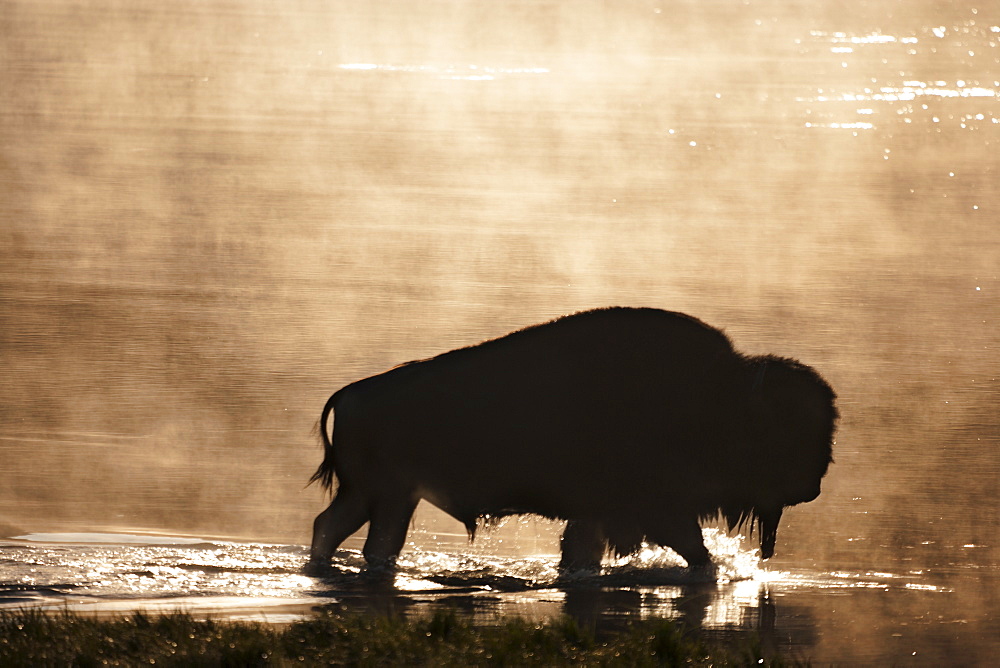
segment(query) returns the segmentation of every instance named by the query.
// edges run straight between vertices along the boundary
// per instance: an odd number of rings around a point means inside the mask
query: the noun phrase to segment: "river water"
[[[999,199],[995,187],[1000,159],[1000,10],[993,4],[882,0],[868,3],[688,2],[296,2],[0,0],[0,171],[0,606],[68,604],[94,610],[172,606],[281,621],[326,605],[416,613],[452,604],[485,623],[498,614],[573,615],[602,624],[663,614],[718,635],[758,633],[765,645],[820,662],[989,665],[997,656],[1000,625]],[[786,513],[774,558],[760,567],[751,546],[705,529],[722,574],[718,583],[692,582],[669,552],[652,550],[584,581],[562,582],[553,571],[559,526],[529,518],[467,543],[460,526],[431,508],[419,508],[400,576],[391,588],[357,578],[359,536],[350,541],[329,578],[308,578],[300,569],[313,517],[326,503],[320,490],[303,486],[322,456],[311,431],[327,395],[359,377],[577,310],[616,303],[684,311],[726,331],[741,351],[792,356],[817,368],[838,392],[842,416],[832,466],[820,498]]]

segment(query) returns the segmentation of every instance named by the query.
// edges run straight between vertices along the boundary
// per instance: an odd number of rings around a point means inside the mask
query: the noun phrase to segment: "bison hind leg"
[[[370,570],[392,570],[395,566],[397,557],[403,548],[413,513],[419,500],[415,495],[394,495],[390,498],[383,498],[376,500],[371,509],[369,533],[362,551]]]
[[[590,572],[599,572],[603,556],[607,549],[607,542],[602,526],[596,522],[584,520],[569,520],[560,541],[561,559],[558,567],[560,572],[571,573],[583,571]]]
[[[309,565],[313,567],[326,565],[340,544],[365,524],[369,518],[366,500],[342,484],[335,497],[327,508],[317,516],[314,522]]]

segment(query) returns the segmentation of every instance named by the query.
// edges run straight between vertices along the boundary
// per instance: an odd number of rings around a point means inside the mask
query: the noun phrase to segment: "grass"
[[[785,665],[763,656],[758,647],[750,643],[740,648],[709,647],[670,620],[642,621],[600,640],[569,617],[538,623],[517,618],[489,626],[475,626],[451,612],[439,612],[430,617],[412,621],[381,616],[326,614],[281,627],[263,623],[198,620],[183,612],[153,617],[139,612],[109,620],[64,612],[53,614],[27,609],[0,612],[0,665],[7,666],[204,666],[300,666],[323,665],[379,666],[632,666]]]

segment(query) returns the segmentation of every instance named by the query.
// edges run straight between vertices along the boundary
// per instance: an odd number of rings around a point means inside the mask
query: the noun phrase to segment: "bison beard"
[[[311,480],[337,492],[329,507],[315,519],[310,563],[324,565],[343,540],[370,521],[364,555],[371,567],[391,567],[404,543],[411,515],[419,500],[426,499],[465,524],[472,536],[482,518],[532,513],[568,521],[561,543],[563,570],[597,569],[607,548],[621,555],[635,551],[644,540],[674,549],[694,568],[711,564],[698,522],[721,515],[732,528],[758,529],[763,558],[772,557],[782,508],[816,498],[829,464],[837,414],[833,390],[814,370],[793,360],[772,356],[744,356],[734,350],[725,334],[687,315],[654,309],[611,308],[582,312],[477,345],[407,364],[348,385],[330,397],[319,418],[325,458]],[[327,436],[327,420],[336,411],[333,438]]]

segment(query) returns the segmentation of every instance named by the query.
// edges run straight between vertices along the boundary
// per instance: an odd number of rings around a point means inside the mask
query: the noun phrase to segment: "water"
[[[26,605],[104,613],[142,608],[156,610],[186,609],[201,614],[280,621],[301,618],[324,606],[369,606],[380,611],[418,611],[435,606],[455,605],[464,601],[482,617],[494,619],[496,613],[513,613],[536,617],[560,614],[569,595],[582,588],[641,586],[661,597],[662,615],[682,585],[715,585],[717,579],[689,573],[680,558],[670,551],[650,546],[638,554],[610,562],[600,578],[582,573],[559,577],[556,555],[513,555],[490,543],[471,549],[429,550],[411,542],[390,579],[366,575],[360,549],[346,548],[338,552],[327,572],[310,576],[302,574],[309,554],[302,546],[212,540],[162,535],[111,533],[51,533],[16,537],[2,544],[0,608],[14,608]],[[705,536],[719,554],[718,583],[752,582],[767,575],[759,571],[752,554],[739,550],[739,541],[709,530]]]
[[[476,623],[489,624],[506,615],[544,620],[565,614],[599,630],[614,629],[629,620],[662,617],[675,619],[711,638],[756,637],[765,649],[801,659],[933,663],[950,662],[960,650],[964,663],[986,662],[987,655],[969,654],[970,639],[984,652],[996,647],[996,623],[978,617],[961,602],[961,595],[945,579],[923,572],[823,572],[799,568],[786,571],[758,565],[756,551],[711,528],[704,535],[718,568],[716,579],[689,572],[672,551],[647,546],[637,555],[608,562],[600,575],[558,576],[556,554],[514,555],[488,537],[485,545],[461,548],[417,533],[391,579],[365,577],[359,547],[341,549],[326,574],[309,576],[302,574],[308,551],[303,546],[212,540],[189,537],[113,533],[33,534],[0,543],[0,610],[29,606],[99,615],[122,614],[139,608],[153,613],[183,610],[197,616],[282,623],[303,619],[323,609],[416,617],[439,609],[458,610]],[[855,613],[869,605],[887,611],[884,617]],[[436,550],[417,545],[435,544]]]
[[[0,127],[0,528],[4,598],[36,604],[161,606],[177,602],[224,612],[281,619],[327,603],[418,611],[457,600],[470,615],[571,613],[605,623],[654,614],[674,615],[719,634],[757,631],[773,644],[819,661],[988,664],[997,652],[1000,464],[997,368],[1000,247],[995,183],[1000,161],[1000,18],[992,5],[928,2],[812,3],[806,10],[779,3],[538,3],[529,7],[460,2],[298,5],[257,3],[74,3],[3,1]],[[559,528],[541,522],[513,523],[469,548],[457,524],[426,507],[418,511],[404,583],[376,595],[344,578],[312,580],[299,571],[312,519],[325,503],[319,490],[302,487],[321,457],[310,431],[329,392],[359,377],[572,311],[612,303],[683,310],[727,331],[740,350],[790,355],[816,367],[837,389],[842,416],[833,465],[818,501],[790,510],[779,532],[776,559],[721,583],[649,580],[641,565],[585,583],[557,583],[551,570]],[[96,545],[93,534],[194,536],[198,543],[115,542]],[[41,540],[53,532],[77,536],[67,543]]]

